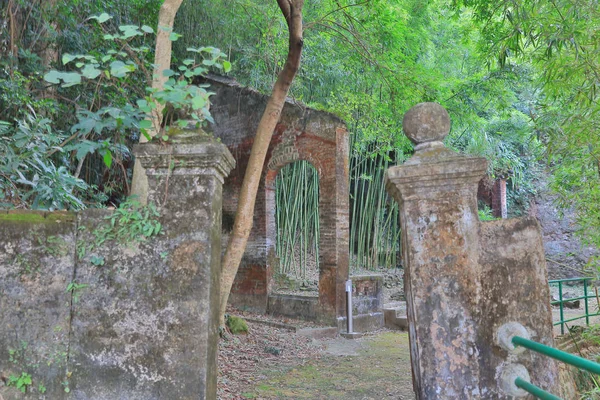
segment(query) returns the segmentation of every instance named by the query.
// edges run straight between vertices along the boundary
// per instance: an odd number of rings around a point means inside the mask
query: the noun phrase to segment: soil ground
[[[316,340],[301,336],[288,329],[266,325],[262,323],[249,322],[249,334],[232,336],[225,340],[221,340],[219,352],[219,400],[244,399],[347,399],[352,400],[387,399],[413,400],[408,333],[383,330],[358,339],[333,338]]]

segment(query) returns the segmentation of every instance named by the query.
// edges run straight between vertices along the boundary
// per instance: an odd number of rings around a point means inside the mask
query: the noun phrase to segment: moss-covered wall
[[[0,211],[0,400],[27,399],[127,400],[216,399],[216,361],[218,338],[218,304],[220,279],[222,182],[235,162],[225,147],[206,138],[197,141],[171,145],[149,144],[141,146],[139,156],[150,178],[149,202],[158,205],[156,215],[145,218],[145,211],[112,210],[87,210],[79,213]]]
[[[69,349],[69,338],[72,309],[71,305],[72,295],[66,291],[75,271],[76,214],[61,212],[53,213],[12,211],[1,211],[0,216],[0,378],[0,394],[5,400],[23,398],[20,390],[25,389],[31,398],[49,397],[51,393],[65,393],[61,383],[65,380]]]

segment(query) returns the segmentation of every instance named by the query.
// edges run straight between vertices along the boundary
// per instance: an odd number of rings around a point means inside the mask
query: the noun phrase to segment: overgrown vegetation
[[[42,8],[41,13],[32,16],[41,20],[30,21],[32,8],[26,7],[27,2],[8,2],[6,19],[0,25],[9,34],[10,42],[2,43],[2,50],[9,53],[0,64],[0,147],[5,156],[0,163],[0,202],[3,207],[54,209],[81,209],[90,205],[117,204],[128,195],[132,161],[130,146],[151,128],[165,140],[170,125],[186,124],[180,117],[193,119],[199,124],[210,118],[208,107],[210,94],[203,85],[193,85],[191,80],[213,68],[227,71],[230,67],[222,52],[212,47],[189,47],[187,56],[171,69],[161,72],[169,77],[162,90],[151,90],[148,85],[152,78],[151,48],[156,30],[149,25],[115,24],[123,15],[114,18],[105,13],[89,16],[69,14],[59,6]],[[47,41],[48,48],[38,50],[40,54],[31,53],[23,48],[29,41],[28,24],[42,24],[36,32]],[[60,40],[72,32],[58,30],[58,16],[78,26],[77,36],[83,46],[73,46]],[[159,122],[146,117],[158,105],[166,106],[165,125],[155,126]],[[124,7],[131,11],[141,8],[141,1]],[[24,32],[16,34],[13,26],[20,23]],[[170,40],[176,40],[181,36],[171,31]],[[49,37],[51,27],[56,37]]]
[[[336,113],[346,121],[351,132],[351,258],[354,269],[399,266],[397,205],[390,201],[382,185],[383,170],[408,158],[413,148],[402,135],[401,118],[406,110],[420,101],[437,101],[449,110],[454,122],[446,144],[460,151],[488,158],[490,180],[500,176],[508,180],[509,216],[525,213],[544,167],[562,206],[576,209],[581,236],[591,244],[600,245],[600,150],[598,130],[598,7],[594,2],[522,0],[499,4],[487,0],[423,1],[413,0],[353,2],[349,1],[307,0],[304,6],[304,44],[302,66],[289,94],[312,107]],[[169,83],[161,92],[146,90],[151,79],[152,47],[160,0],[98,2],[22,0],[4,0],[0,17],[0,152],[0,207],[56,209],[118,204],[128,195],[132,164],[131,146],[154,122],[145,117],[157,103],[166,104],[166,126],[177,123],[181,109],[200,122],[208,118],[209,88],[189,84],[193,78],[213,67],[224,73],[232,66],[237,80],[267,93],[283,67],[287,46],[287,29],[276,2],[205,0],[183,3],[175,23],[174,54]],[[306,221],[306,232],[312,231],[308,208],[294,211],[288,205],[286,217],[292,222],[280,232],[293,232],[305,258],[309,249],[316,254],[314,233],[297,234],[296,221]],[[286,178],[290,182],[303,182],[310,191],[309,177],[299,170]],[[285,270],[303,271],[285,262]],[[200,43],[217,46],[222,52],[211,47],[198,47]],[[281,245],[290,248],[291,236]]]

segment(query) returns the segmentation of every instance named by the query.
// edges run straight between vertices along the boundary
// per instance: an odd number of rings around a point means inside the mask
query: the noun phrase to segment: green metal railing
[[[515,347],[520,346],[579,368],[595,374],[600,374],[600,364],[591,361],[551,347],[542,344],[519,336],[513,336],[511,342]],[[516,386],[542,400],[561,400],[560,398],[530,383],[523,379],[518,377],[514,382]]]
[[[540,399],[545,400],[563,400],[558,397],[534,385],[529,382],[522,379],[518,377],[515,381],[515,385],[521,389],[535,396]]]
[[[600,311],[590,314],[589,309],[588,299],[595,299],[598,303],[598,296],[597,289],[594,287],[595,292],[590,295],[589,292],[589,282],[593,280],[593,278],[585,278],[576,278],[553,280],[548,281],[550,285],[558,285],[559,299],[555,301],[551,301],[551,305],[559,305],[560,315],[560,320],[553,323],[554,326],[559,325],[561,326],[561,334],[565,334],[565,324],[567,323],[585,318],[587,326],[590,322],[590,317],[596,316],[600,316]],[[583,300],[585,313],[581,315],[567,319],[564,316],[564,305],[568,302],[576,301],[579,300]],[[572,283],[577,282],[583,282],[583,288],[584,292],[583,296],[565,299],[563,296],[563,289],[566,282]]]

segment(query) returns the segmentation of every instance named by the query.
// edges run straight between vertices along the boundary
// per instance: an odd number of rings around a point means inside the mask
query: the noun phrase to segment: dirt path
[[[252,387],[247,387],[241,398],[250,399],[343,399],[370,400],[390,399],[413,400],[408,337],[406,333],[385,331],[380,333],[355,340],[351,340],[340,338],[318,341],[316,345],[322,345],[322,352],[319,358],[308,361],[304,365],[267,367],[257,374],[268,377]]]

